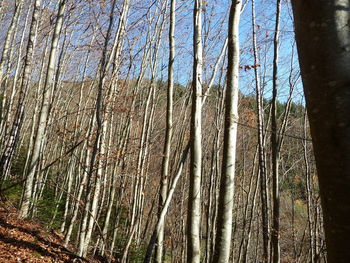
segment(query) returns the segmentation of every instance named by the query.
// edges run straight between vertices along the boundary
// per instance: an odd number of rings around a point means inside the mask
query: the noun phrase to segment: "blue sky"
[[[76,71],[82,71],[82,57],[86,56],[88,48],[93,32],[97,32],[96,40],[93,44],[89,66],[88,75],[94,78],[99,61],[103,40],[107,25],[110,5],[108,1],[77,0],[73,17],[78,21],[71,21],[66,15],[66,21],[74,22],[67,32],[73,35],[68,47],[75,52],[68,62],[68,71],[72,77]],[[128,32],[124,47],[123,58],[126,60],[121,72],[125,74],[129,68],[129,58],[133,57],[133,77],[138,75],[140,61],[143,54],[142,49],[146,42],[146,33],[148,25],[146,18],[159,15],[161,0],[131,0],[130,14],[128,22]],[[204,63],[204,82],[208,81],[214,64],[227,35],[227,20],[231,0],[208,0],[204,6],[203,19]],[[175,81],[184,85],[191,81],[193,56],[192,47],[192,41],[193,0],[177,0],[177,17],[175,37],[176,41],[175,76]],[[265,97],[270,97],[272,68],[272,43],[274,31],[275,15],[275,1],[269,0],[256,1],[256,11],[258,42],[261,74],[265,76]],[[294,40],[291,11],[288,1],[283,1],[281,20],[280,68],[279,73],[280,82],[279,99],[283,102],[287,97],[289,88],[288,83]],[[251,3],[249,2],[241,16],[240,29],[241,55],[241,65],[253,65],[251,33]],[[167,79],[168,39],[168,16],[166,22],[162,38],[158,67],[158,78]],[[240,70],[240,90],[246,94],[254,94],[253,75],[253,70]],[[44,4],[48,13],[55,14],[56,0],[49,5],[49,0],[44,0]],[[299,71],[296,52],[294,49],[294,75],[292,79],[296,79]],[[295,94],[295,100],[303,100],[300,79]],[[122,4],[122,0],[118,0],[116,18],[114,29],[116,28],[119,16],[118,12]],[[42,55],[43,49],[35,49],[38,57]],[[4,19],[6,28],[8,19]],[[10,9],[7,17],[11,15]],[[2,30],[0,37],[4,35]],[[44,42],[39,44],[43,47]],[[67,73],[66,78],[70,78]]]

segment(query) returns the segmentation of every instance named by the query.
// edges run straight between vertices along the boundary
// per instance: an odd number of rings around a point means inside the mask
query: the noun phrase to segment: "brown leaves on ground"
[[[14,208],[9,207],[5,204],[1,202],[0,207],[0,262],[13,263],[48,263],[53,262],[57,263],[66,262],[91,262],[79,257],[62,245],[63,241],[57,234],[48,232],[38,224],[24,220],[19,218],[17,212]]]

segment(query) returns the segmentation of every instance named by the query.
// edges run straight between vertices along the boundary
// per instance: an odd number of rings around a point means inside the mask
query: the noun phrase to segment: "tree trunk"
[[[277,104],[278,82],[278,69],[279,47],[279,28],[280,18],[281,0],[277,0],[276,20],[275,24],[274,43],[273,71],[273,77],[272,98],[271,121],[271,148],[272,170],[272,204],[273,208],[272,215],[272,231],[271,235],[272,255],[272,263],[280,263],[280,246],[279,242],[280,236],[280,207],[279,184],[279,146],[280,140],[278,135],[277,120]]]
[[[11,162],[12,157],[16,148],[16,144],[19,138],[21,128],[24,116],[24,102],[29,85],[31,68],[31,64],[37,33],[39,15],[39,11],[41,4],[42,0],[35,0],[34,5],[31,24],[30,23],[29,35],[24,62],[23,77],[20,85],[18,102],[14,119],[10,132],[9,138],[5,148],[4,152],[1,157],[0,164],[0,170],[5,177],[10,168]]]
[[[10,54],[10,50],[13,49],[12,45],[14,36],[15,38],[16,29],[18,25],[19,16],[23,5],[23,0],[15,0],[14,11],[5,39],[0,60],[0,117],[0,135],[4,137],[4,128],[5,123],[4,114],[6,111],[5,106],[6,108],[6,91],[5,93],[6,85],[6,81],[9,70],[7,67],[5,71],[5,65],[10,65],[9,61],[11,58]]]
[[[176,0],[171,0],[170,17],[169,40],[169,51],[168,74],[167,104],[166,119],[166,132],[163,153],[161,183],[160,195],[159,202],[159,217],[167,197],[168,188],[169,172],[169,167],[171,148],[171,142],[173,131],[173,100],[174,78],[174,69],[175,47],[175,16]],[[157,243],[155,257],[155,262],[159,263],[162,262],[163,254],[164,225],[164,222],[160,227],[157,238]]]
[[[60,0],[54,32],[52,39],[52,44],[50,53],[49,57],[49,61],[42,97],[40,114],[39,119],[39,123],[37,129],[37,133],[36,138],[34,144],[34,148],[31,160],[30,168],[27,175],[24,192],[23,199],[20,210],[20,214],[22,218],[27,218],[29,215],[29,210],[31,202],[33,188],[34,178],[35,173],[37,168],[40,161],[39,158],[42,153],[41,152],[42,144],[45,140],[46,126],[48,117],[51,91],[52,91],[54,78],[54,71],[56,60],[58,48],[58,44],[62,26],[63,22],[63,15],[65,10],[66,4],[66,0]]]
[[[215,251],[214,253],[213,262],[218,263],[224,263],[229,262],[231,242],[233,205],[234,197],[234,186],[235,170],[236,154],[237,132],[238,110],[238,88],[239,66],[239,57],[240,53],[239,46],[239,24],[242,2],[239,0],[232,0],[229,19],[228,32],[228,62],[227,77],[225,118],[223,156],[222,170],[221,174],[220,191],[218,209],[217,230]]]
[[[349,1],[345,0],[322,1],[316,0],[302,1],[292,0],[294,15],[296,37],[307,108],[315,156],[322,204],[327,250],[328,263],[337,263],[348,262],[350,257],[350,201],[349,197],[350,181],[350,121],[349,117],[350,111],[350,64]]]
[[[262,222],[263,249],[263,260],[265,263],[269,262],[269,249],[270,245],[269,228],[268,204],[267,181],[266,169],[265,158],[264,135],[264,114],[262,94],[260,82],[260,77],[258,73],[258,67],[256,66],[254,69],[255,76],[256,94],[258,125],[258,142],[259,164],[261,196]],[[259,65],[257,50],[256,35],[255,12],[255,5],[254,0],[252,0],[252,21],[253,41],[254,63],[255,65]]]
[[[193,76],[192,89],[193,87],[192,98],[191,135],[191,151],[189,196],[188,203],[188,248],[187,263],[200,263],[200,241],[201,207],[201,180],[202,158],[202,125],[201,121],[202,117],[201,111],[202,111],[202,33],[202,9],[203,7],[202,0],[195,0],[194,7],[194,30],[193,45],[194,53]]]

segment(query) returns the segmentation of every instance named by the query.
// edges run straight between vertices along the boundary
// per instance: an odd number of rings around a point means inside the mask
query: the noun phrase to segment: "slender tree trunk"
[[[16,92],[17,94],[17,88],[21,85],[21,81],[20,77],[22,73],[23,61],[22,56],[23,58],[23,50],[26,46],[24,44],[26,35],[31,23],[27,21],[30,21],[31,13],[31,8],[29,8],[26,15],[24,23],[25,23],[21,35],[20,40],[18,44],[19,46],[19,50],[13,55],[14,51],[17,51],[15,48],[12,48],[10,54],[10,58],[17,57],[17,62],[12,64],[16,64],[15,69],[11,90],[9,94],[9,98],[5,108],[5,112],[3,112],[3,118],[7,120],[5,128],[4,127],[5,140],[10,137],[7,132],[10,127],[10,123],[13,118],[13,108]],[[14,42],[15,42],[16,37],[15,35]],[[10,86],[7,83],[6,86]],[[14,60],[13,58],[9,60]]]
[[[15,0],[14,5],[14,9],[9,28],[8,28],[4,43],[0,60],[0,78],[1,90],[3,93],[3,89],[4,87],[2,86],[4,79],[4,73],[5,65],[8,64],[9,54],[11,45],[16,29],[23,1],[24,0]]]
[[[66,0],[60,0],[54,32],[52,39],[52,43],[49,57],[49,61],[48,66],[42,97],[41,107],[39,119],[39,123],[37,129],[37,133],[36,138],[34,144],[34,149],[32,154],[30,168],[27,175],[26,179],[23,199],[20,210],[20,216],[23,218],[27,218],[29,215],[29,210],[31,202],[34,180],[34,176],[40,161],[39,159],[41,152],[42,144],[45,140],[46,126],[48,117],[48,113],[50,101],[50,97],[53,86],[54,76],[54,71],[58,49],[58,44],[63,22],[63,16],[65,11],[66,5]]]
[[[98,160],[96,165],[96,162],[100,149],[104,126],[102,117],[103,99],[103,89],[104,87],[108,64],[107,53],[108,43],[111,37],[114,20],[114,13],[116,6],[116,0],[113,0],[110,11],[108,26],[101,58],[97,96],[96,98],[94,116],[93,118],[96,123],[96,132],[94,138],[93,145],[89,162],[87,175],[88,179],[85,201],[86,199],[84,214],[84,218],[81,225],[82,227],[80,235],[78,256],[86,256],[88,251],[88,244],[89,246],[93,226],[96,219],[99,194],[101,181],[101,177]],[[97,164],[97,173],[95,170]],[[90,209],[90,202],[91,204],[91,212]],[[91,125],[95,125],[92,122]]]
[[[307,142],[303,140],[303,146],[304,160],[305,168],[306,186],[307,200],[308,228],[309,232],[310,256],[310,263],[314,263],[315,261],[316,250],[314,232],[314,219],[313,207],[312,188],[310,171],[310,167],[309,163],[308,154]],[[303,124],[304,130],[304,136],[306,139],[307,133],[307,113],[305,112]]]
[[[280,140],[278,135],[277,120],[277,103],[278,81],[278,73],[279,39],[279,26],[280,18],[281,0],[277,0],[276,20],[275,24],[274,43],[273,73],[272,101],[271,118],[271,127],[272,131],[271,138],[271,147],[272,169],[272,204],[273,208],[271,242],[273,255],[272,256],[272,263],[280,263],[280,246],[279,242],[280,236],[280,207],[279,184],[279,148]]]
[[[4,131],[6,119],[4,119],[4,114],[6,111],[5,107],[6,107],[6,81],[9,70],[7,67],[5,72],[5,66],[10,64],[9,61],[11,58],[10,54],[11,48],[18,24],[20,13],[22,8],[23,0],[15,0],[13,17],[12,16],[9,28],[8,28],[4,43],[0,60],[0,117],[0,135],[4,137]]]
[[[157,224],[152,234],[151,239],[148,245],[145,257],[143,262],[145,263],[149,263],[152,255],[152,252],[156,242],[156,239],[161,228],[164,223],[165,216],[169,207],[173,195],[178,181],[182,173],[182,170],[187,159],[188,151],[189,153],[190,144],[188,144],[184,150],[182,154],[180,162],[177,171],[176,175],[175,175],[173,180],[163,207],[159,217],[158,220]]]
[[[218,263],[225,263],[229,261],[231,243],[232,223],[232,219],[234,195],[235,164],[236,160],[237,129],[238,113],[238,89],[239,67],[239,58],[240,54],[239,43],[239,24],[242,2],[239,0],[232,0],[229,18],[228,33],[228,59],[227,80],[225,108],[224,138],[223,155],[218,211],[216,243],[213,262]]]
[[[217,94],[216,111],[214,120],[213,124],[216,126],[214,138],[213,140],[211,153],[212,155],[211,162],[211,166],[209,180],[208,198],[207,219],[207,227],[206,250],[206,261],[207,263],[211,262],[213,257],[215,244],[215,234],[216,218],[215,214],[217,205],[217,177],[218,179],[217,168],[218,161],[220,154],[220,147],[222,128],[222,124],[224,108],[224,104],[225,98],[224,99],[225,91],[225,85],[223,89],[217,89]]]
[[[266,166],[265,162],[264,131],[264,126],[263,122],[264,116],[263,102],[259,76],[258,71],[258,66],[254,67],[255,77],[256,93],[256,97],[258,114],[258,141],[259,161],[260,181],[261,195],[262,223],[263,247],[263,260],[265,263],[269,262],[269,249],[270,245],[269,230],[268,202],[267,183]],[[252,17],[253,39],[254,64],[257,65],[259,64],[257,51],[256,34],[255,11],[255,2],[256,1],[252,0]]]
[[[26,50],[26,54],[24,60],[23,78],[22,78],[20,87],[19,91],[19,95],[18,102],[14,119],[10,132],[9,138],[4,152],[2,155],[0,162],[0,170],[5,177],[10,168],[11,160],[14,152],[16,148],[16,144],[19,138],[19,137],[24,115],[24,102],[28,88],[30,84],[31,60],[32,62],[33,52],[36,40],[38,24],[39,15],[39,11],[41,4],[42,0],[35,0],[34,5],[32,19],[29,30],[29,37]]]
[[[162,165],[161,186],[159,200],[159,213],[160,215],[163,206],[167,197],[168,188],[169,172],[169,167],[171,148],[171,142],[173,131],[173,101],[174,79],[174,70],[175,48],[175,16],[176,0],[171,0],[170,17],[169,40],[169,51],[168,74],[167,104],[166,119],[166,129],[165,140],[164,144]],[[156,250],[155,258],[155,262],[159,263],[162,262],[163,254],[164,227],[164,224],[162,224],[158,232]]]
[[[201,180],[202,158],[202,125],[201,121],[202,117],[201,111],[202,111],[202,36],[202,11],[203,5],[202,0],[195,0],[194,7],[194,30],[193,45],[194,53],[193,76],[192,89],[193,87],[192,100],[191,135],[191,152],[190,175],[190,180],[188,206],[188,226],[187,263],[199,263],[201,254],[200,249],[200,235],[201,213]]]
[[[84,189],[87,179],[86,173],[84,170],[83,175],[80,184],[77,188],[76,193],[76,200],[72,209],[72,215],[67,229],[65,235],[64,244],[66,245],[69,243],[72,232],[77,218]],[[87,73],[87,67],[90,60],[91,49],[89,49],[85,59],[83,73],[81,81],[79,99],[78,106],[78,110],[79,114],[82,109],[82,104],[84,88],[85,87],[84,83],[85,77]],[[81,160],[83,157],[83,153],[87,147],[88,143],[88,139],[86,139],[84,144],[82,148],[81,155]],[[86,137],[88,138],[92,135],[91,134],[93,128],[92,125],[89,125],[89,129],[86,133]],[[77,126],[79,119],[82,123],[83,121],[83,115],[81,118],[77,118],[75,125],[76,126]],[[90,43],[90,47],[91,46],[95,38],[95,30],[94,33]],[[81,130],[80,128],[77,132],[77,134],[82,131]],[[85,152],[89,153],[89,151]]]

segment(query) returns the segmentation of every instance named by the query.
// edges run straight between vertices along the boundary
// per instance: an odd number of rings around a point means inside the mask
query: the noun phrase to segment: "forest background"
[[[155,262],[185,262],[188,256],[189,228],[186,223],[189,217],[191,197],[191,168],[188,142],[191,138],[191,102],[195,55],[193,1],[156,0],[152,1],[122,0],[100,1],[64,0],[3,0],[0,5],[0,20],[1,150],[1,186],[4,197],[18,207],[22,218],[34,219],[62,234],[65,244],[75,244],[78,256],[97,255],[109,261],[140,262],[144,259],[167,196],[174,190],[164,224],[160,227],[156,243]],[[243,1],[239,30],[240,53],[239,78],[238,126],[234,188],[231,260],[235,262],[265,262],[280,250],[277,262],[325,262],[326,258],[322,216],[316,172],[294,36],[292,9],[289,1],[265,1]],[[223,160],[224,122],[227,64],[227,34],[230,0],[194,1],[200,5],[202,58],[200,77],[202,114],[200,203],[199,216],[201,258],[202,262],[212,262],[215,251],[219,205],[221,168]],[[278,93],[274,96],[275,56],[278,49]],[[172,120],[169,126],[169,77],[172,73]],[[274,162],[277,162],[277,186],[274,180]],[[274,146],[272,134],[278,134],[278,146]],[[167,137],[171,138],[168,153],[165,146]],[[280,225],[276,228],[276,215]],[[276,20],[280,27],[276,32]]]

